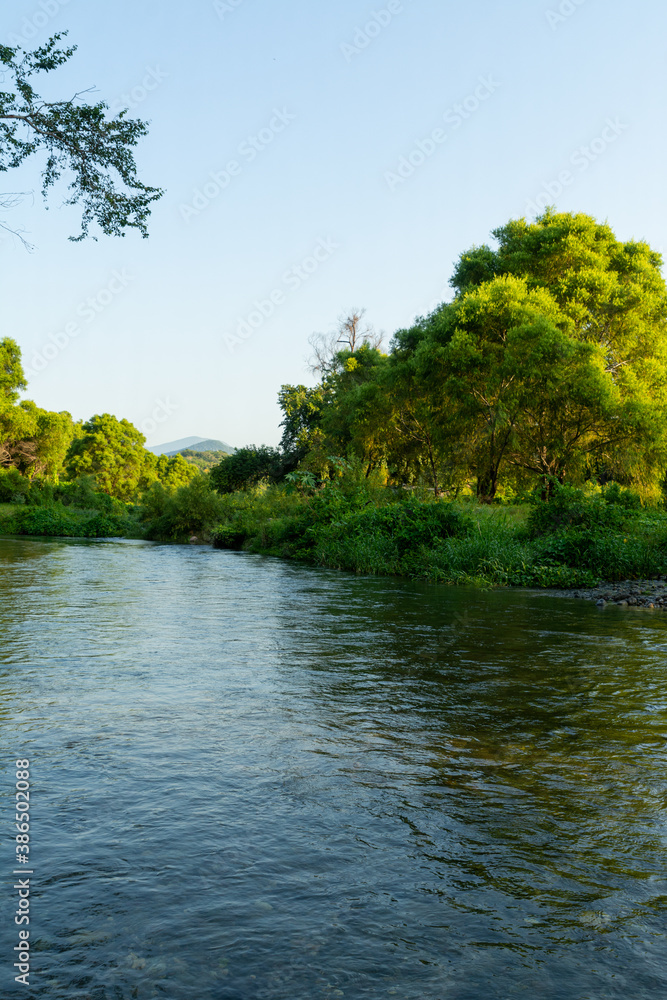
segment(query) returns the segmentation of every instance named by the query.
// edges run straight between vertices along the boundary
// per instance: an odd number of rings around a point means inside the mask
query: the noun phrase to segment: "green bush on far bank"
[[[74,510],[61,504],[53,504],[52,506],[28,507],[18,508],[10,517],[3,519],[2,526],[4,533],[37,536],[94,538],[136,536],[136,532],[132,532],[132,523],[129,518],[116,515],[106,515],[89,511]]]
[[[422,497],[408,491],[379,488],[349,475],[314,489],[297,492],[285,486],[270,486],[223,496],[220,523],[212,534],[216,547],[239,549],[306,561],[312,564],[367,574],[408,576],[441,582],[544,587],[586,587],[605,580],[658,576],[667,573],[667,512],[642,506],[638,496],[613,484],[597,495],[556,485],[548,502],[532,496],[530,504],[502,507]]]
[[[1,469],[0,474],[0,501],[4,506],[0,526],[4,534],[62,537],[136,537],[137,531],[130,506],[96,489],[92,477],[82,477],[73,482],[57,483],[37,479],[30,481],[15,469]]]

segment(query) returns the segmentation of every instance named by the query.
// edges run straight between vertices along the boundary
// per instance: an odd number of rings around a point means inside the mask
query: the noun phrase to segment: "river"
[[[51,1000],[122,1000],[165,997],[171,1000],[359,1000],[369,997],[423,1000],[656,998],[666,996],[667,616],[519,591],[486,592],[340,574],[239,553],[145,543],[0,539],[1,705],[4,767],[1,793],[3,828],[13,838],[14,758],[31,760],[31,981],[36,995]],[[13,980],[13,846],[3,852],[3,998],[29,994]]]

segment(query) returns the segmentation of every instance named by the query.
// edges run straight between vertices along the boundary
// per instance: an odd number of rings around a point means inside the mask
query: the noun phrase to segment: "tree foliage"
[[[57,476],[74,433],[73,420],[68,412],[56,413],[37,407],[35,403],[27,400],[19,401],[19,395],[27,386],[21,362],[21,352],[15,341],[5,337],[0,343],[0,466],[11,467],[28,476]]]
[[[97,486],[112,497],[123,500],[133,499],[140,485],[150,478],[150,460],[143,447],[145,440],[144,435],[126,419],[119,419],[109,414],[101,414],[93,417],[81,426],[80,433],[72,442],[67,455],[65,465],[68,476],[73,479],[83,475],[94,476]]]
[[[251,445],[237,450],[234,454],[226,457],[209,472],[210,483],[219,494],[229,493],[254,486],[263,480],[277,480],[283,472],[283,460],[280,450],[271,447]]]
[[[27,388],[25,377],[21,361],[21,352],[17,343],[10,338],[3,338],[0,342],[0,410],[18,401],[19,393]]]
[[[48,73],[67,63],[77,47],[60,48],[58,44],[67,32],[55,35],[43,46],[31,52],[0,45],[0,67],[13,81],[14,89],[0,91],[0,172],[17,168],[34,154],[45,153],[46,161],[42,173],[42,191],[44,198],[65,172],[71,178],[66,205],[80,205],[82,210],[81,231],[73,240],[80,240],[88,236],[91,222],[96,222],[106,235],[124,236],[127,229],[136,229],[146,238],[151,205],[163,195],[160,189],[148,186],[138,179],[133,148],[147,132],[147,122],[127,118],[125,109],[115,116],[109,116],[106,102],[86,103],[79,93],[66,100],[45,101],[34,88],[34,78],[41,73]]]
[[[329,344],[329,354],[314,367],[323,377],[317,388],[293,387],[279,398],[289,427],[297,425],[320,452],[364,460],[368,473],[384,465],[394,483],[424,483],[437,495],[471,483],[481,500],[493,501],[500,488],[528,488],[537,480],[545,492],[553,492],[553,482],[617,479],[655,493],[667,465],[667,291],[661,273],[661,257],[642,241],[619,242],[610,227],[584,214],[557,213],[551,208],[533,222],[513,220],[493,231],[496,247],[474,247],[460,256],[451,281],[456,296],[410,327],[396,332],[388,356],[364,342]],[[308,400],[317,398],[323,405],[308,410]]]
[[[296,463],[304,458],[312,446],[313,440],[313,433],[319,425],[324,401],[324,391],[322,387],[310,388],[303,385],[283,385],[278,396],[278,402],[284,416],[280,426],[283,428],[281,446],[283,453]]]

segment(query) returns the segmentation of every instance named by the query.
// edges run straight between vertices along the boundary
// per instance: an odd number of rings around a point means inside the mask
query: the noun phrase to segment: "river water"
[[[31,760],[31,984],[43,998],[234,1000],[393,997],[419,1000],[661,998],[667,994],[666,762],[667,616],[519,592],[482,592],[320,571],[244,554],[137,542],[40,541],[0,539],[0,697],[4,769],[1,794],[4,831],[2,997],[30,994],[13,980],[16,891],[12,889],[14,757]]]

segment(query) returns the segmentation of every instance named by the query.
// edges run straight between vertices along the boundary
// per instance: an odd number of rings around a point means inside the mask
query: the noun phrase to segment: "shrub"
[[[84,523],[81,534],[85,537],[97,538],[110,537],[120,537],[127,533],[127,523],[121,518],[99,514]]]
[[[653,533],[647,538],[635,534],[591,532],[580,530],[561,530],[536,542],[535,558],[554,563],[590,571],[597,579],[618,580],[630,578],[659,576],[664,572],[667,566],[667,550],[660,534]]]
[[[642,507],[642,499],[638,493],[630,489],[622,488],[617,482],[612,482],[604,488],[603,494],[605,501],[609,504],[615,504],[627,510],[640,510]]]
[[[0,468],[0,503],[25,503],[30,489],[30,482],[15,468]]]
[[[194,534],[207,537],[220,519],[223,507],[223,499],[212,490],[208,475],[197,475],[191,482],[173,492],[158,483],[154,484],[144,493],[139,510],[140,519],[146,526],[147,537],[159,540],[182,540]]]
[[[233,455],[225,457],[218,465],[211,469],[210,476],[211,485],[219,494],[227,494],[238,490],[251,488],[263,480],[277,481],[283,472],[283,462],[280,450],[265,446],[259,447],[251,446],[237,450]]]
[[[43,536],[74,537],[81,535],[81,522],[75,518],[61,505],[55,505],[51,507],[26,507],[16,512],[5,530],[18,534]]]
[[[422,501],[411,494],[378,507],[369,498],[362,503],[362,496],[357,495],[327,507],[328,518],[323,521],[321,507],[311,533],[314,540],[317,560],[322,563],[340,568],[357,568],[363,572],[415,572],[415,561],[423,563],[422,549],[434,550],[448,538],[464,536],[469,533],[472,522],[451,505],[441,501]]]
[[[566,528],[579,527],[595,531],[621,528],[627,519],[627,512],[629,508],[615,499],[609,503],[604,495],[587,495],[581,490],[568,485],[556,484],[552,495],[548,500],[538,499],[534,494],[531,498],[533,506],[528,521],[528,530],[534,537]]]

